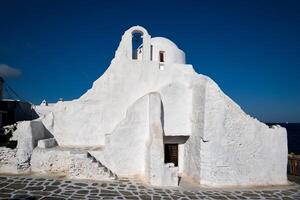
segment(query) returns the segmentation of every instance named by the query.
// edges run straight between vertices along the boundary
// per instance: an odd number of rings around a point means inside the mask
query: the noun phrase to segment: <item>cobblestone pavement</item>
[[[294,184],[287,186],[266,189],[224,189],[212,190],[201,188],[197,191],[191,191],[181,188],[158,188],[147,186],[139,182],[125,179],[111,182],[100,182],[79,180],[72,180],[49,178],[44,178],[29,176],[0,176],[0,199],[44,199],[42,200],[53,199],[57,200],[64,199],[135,199],[149,200],[164,199],[178,199],[182,200],[197,199],[280,199],[291,200],[300,199],[300,185]]]

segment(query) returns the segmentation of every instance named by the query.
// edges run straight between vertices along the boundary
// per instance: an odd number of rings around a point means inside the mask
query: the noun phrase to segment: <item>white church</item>
[[[102,76],[94,82],[92,87],[78,99],[71,101],[61,101],[52,105],[43,104],[36,108],[41,117],[32,121],[19,122],[16,133],[18,138],[17,155],[17,170],[50,175],[63,175],[70,178],[94,179],[101,180],[117,179],[121,177],[138,178],[151,185],[160,186],[178,186],[180,178],[205,186],[211,187],[277,185],[287,184],[287,130],[279,126],[270,127],[246,114],[236,103],[223,93],[216,83],[208,77],[197,73],[190,64],[186,64],[184,52],[168,39],[163,37],[152,37],[148,34],[147,30],[140,26],[133,26],[124,33],[110,65]]]

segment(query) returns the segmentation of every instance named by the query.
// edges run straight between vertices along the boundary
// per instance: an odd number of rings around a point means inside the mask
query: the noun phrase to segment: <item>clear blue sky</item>
[[[207,75],[216,81],[224,92],[240,105],[247,113],[263,121],[276,122],[300,122],[300,1],[251,0],[201,1],[191,0],[167,1],[161,0],[157,1],[69,0],[47,0],[39,1],[25,0],[0,0],[0,63],[21,70],[22,74],[17,78],[6,78],[7,83],[23,98],[34,103],[39,103],[44,99],[54,103],[61,97],[68,100],[80,97],[104,71],[108,67],[124,31],[134,25],[144,26],[152,36],[162,36],[171,39],[186,53],[188,63],[192,64],[197,72]]]

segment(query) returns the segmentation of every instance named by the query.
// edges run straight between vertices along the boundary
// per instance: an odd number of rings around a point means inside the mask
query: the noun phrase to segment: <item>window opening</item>
[[[165,62],[165,54],[164,56],[165,52],[164,51],[160,51],[159,54],[159,62]]]

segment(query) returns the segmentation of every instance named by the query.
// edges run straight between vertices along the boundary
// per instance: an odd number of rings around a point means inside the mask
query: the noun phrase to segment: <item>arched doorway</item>
[[[137,60],[138,58],[138,54],[142,52],[143,44],[143,33],[140,31],[133,31],[132,34],[132,59]]]

